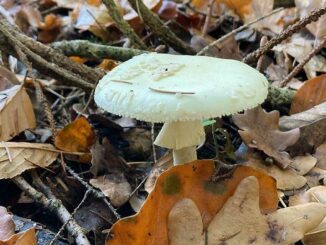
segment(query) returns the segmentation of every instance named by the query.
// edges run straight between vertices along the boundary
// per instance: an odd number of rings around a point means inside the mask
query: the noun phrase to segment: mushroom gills
[[[204,128],[200,119],[194,121],[188,121],[168,122],[164,124],[154,143],[156,145],[174,150],[173,151],[174,166],[175,165],[183,164],[197,159],[196,146],[202,143],[205,138]]]

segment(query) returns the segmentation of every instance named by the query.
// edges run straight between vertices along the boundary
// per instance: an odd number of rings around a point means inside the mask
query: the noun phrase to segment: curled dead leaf
[[[301,112],[309,109],[325,101],[326,101],[326,74],[315,77],[305,82],[303,86],[298,90],[292,100],[290,114],[293,114]]]
[[[317,186],[313,187],[307,191],[302,192],[296,195],[290,197],[289,201],[289,205],[292,206],[309,203],[315,202],[323,204],[326,204],[326,186]],[[315,228],[307,233],[304,238],[303,241],[305,245],[321,245],[325,243],[326,235],[326,219],[324,218],[322,222]]]
[[[91,126],[88,122],[87,119],[81,116],[66,126],[60,131],[57,134],[55,140],[55,146],[60,149],[69,152],[89,152],[91,146],[94,142],[95,138],[95,135]]]
[[[36,120],[31,101],[23,86],[17,85],[5,90],[0,92],[0,141],[7,141],[26,129],[34,128],[36,125]]]
[[[297,172],[290,168],[291,169],[281,169],[277,166],[273,165],[266,165],[266,164],[263,159],[251,158],[246,162],[243,164],[247,166],[262,171],[268,175],[272,176],[276,181],[277,189],[284,190],[289,190],[298,189],[304,186],[307,182],[306,178],[302,176],[300,176]]]
[[[109,198],[111,202],[115,207],[119,207],[121,206],[129,200],[130,196],[132,190],[130,185],[122,172],[118,174],[116,173],[97,177],[96,179],[91,179],[90,182],[92,185],[98,188]]]
[[[14,222],[12,218],[12,215],[8,214],[7,209],[1,206],[0,207],[0,241],[4,241],[9,239],[15,232],[15,226]]]
[[[36,238],[35,228],[31,228],[25,231],[15,234],[15,224],[13,220],[12,215],[8,214],[7,209],[1,206],[0,207],[0,244],[3,245],[37,245]]]
[[[316,157],[317,161],[317,167],[321,168],[322,169],[326,170],[326,143],[325,143],[321,145],[316,149],[315,155],[314,153],[314,157]]]
[[[21,142],[2,142],[0,145],[0,179],[5,179],[12,178],[20,174],[29,169],[40,167],[46,167],[50,165],[54,161],[55,161],[59,153],[52,145],[48,144],[29,143]]]
[[[280,131],[278,126],[279,118],[279,111],[266,112],[259,106],[255,108],[248,110],[243,114],[239,114],[233,115],[233,119],[236,125],[240,128],[239,133],[241,137],[245,144],[252,148],[257,148],[263,151],[267,155],[273,158],[276,162],[281,168],[286,168],[293,162],[289,155],[285,150],[288,147],[292,145],[299,139],[300,135],[300,130],[297,128],[284,132]]]

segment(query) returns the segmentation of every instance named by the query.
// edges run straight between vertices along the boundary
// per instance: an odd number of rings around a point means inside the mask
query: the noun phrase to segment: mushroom
[[[95,92],[95,102],[102,108],[111,113],[153,123],[165,122],[154,143],[159,146],[168,148],[173,150],[174,165],[183,164],[197,159],[196,146],[203,142],[205,135],[202,120],[232,114],[246,109],[253,108],[264,101],[268,92],[268,82],[264,76],[256,70],[245,64],[235,60],[223,59],[201,56],[191,56],[150,53],[137,56],[119,65],[100,80]]]

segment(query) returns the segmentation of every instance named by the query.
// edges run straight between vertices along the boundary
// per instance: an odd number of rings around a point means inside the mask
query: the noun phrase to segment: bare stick
[[[88,41],[82,40],[73,40],[71,41],[66,41],[56,42],[51,44],[53,48],[61,50],[64,54],[68,56],[77,55],[81,57],[89,58],[100,59],[108,58],[121,61],[125,61],[130,59],[135,56],[148,52],[143,50],[111,46],[92,43]]]
[[[312,11],[308,16],[302,19],[294,24],[289,26],[282,32],[277,36],[273,38],[263,46],[251,53],[246,56],[242,61],[246,63],[250,63],[256,61],[260,56],[264,54],[270,50],[275,46],[285,40],[292,35],[300,30],[307,25],[318,20],[320,17],[326,13],[326,7],[324,7],[317,10]]]
[[[55,213],[62,223],[64,223],[69,220],[66,226],[67,231],[72,235],[75,239],[76,244],[81,245],[91,245],[84,233],[82,228],[77,224],[75,220],[69,218],[72,217],[60,200],[53,196],[52,196],[51,200],[47,198],[44,194],[38,191],[27,182],[24,178],[20,176],[15,176],[13,180],[17,186],[35,201],[41,204],[46,208]]]
[[[313,49],[302,61],[291,71],[283,81],[281,81],[280,86],[283,87],[288,84],[289,81],[296,76],[311,59],[324,47],[326,43],[326,39],[323,39],[318,45],[318,46]]]
[[[266,56],[263,55],[259,57],[256,68],[259,72],[263,72],[263,64],[266,59]],[[268,38],[265,36],[263,36],[260,41],[260,47],[264,46],[268,41]]]
[[[37,98],[42,105],[47,118],[51,128],[53,140],[56,134],[56,132],[55,121],[51,110],[48,102],[43,92],[40,84],[39,81],[37,81],[32,72],[32,66],[25,54],[21,49],[23,46],[20,42],[5,29],[1,29],[1,25],[0,28],[5,36],[9,39],[14,43],[17,43],[14,47],[15,50],[20,59],[26,67],[28,72],[31,74],[34,87],[35,87],[37,95]],[[27,75],[28,74],[26,74],[25,79]]]
[[[68,166],[66,164],[65,167],[70,174],[76,179],[88,190],[97,198],[98,198],[104,201],[107,206],[109,207],[110,211],[114,214],[117,219],[120,219],[120,216],[112,205],[107,200],[105,195],[101,192],[97,190],[90,185],[86,182],[76,173]]]
[[[89,197],[90,192],[91,191],[87,190],[84,195],[84,196],[78,205],[71,214],[70,218],[64,223],[54,237],[49,244],[49,245],[53,245],[54,243],[59,237],[61,233],[65,228],[66,226],[69,222],[69,221],[73,219],[73,217],[83,204],[87,199],[88,195]]]
[[[239,32],[260,21],[283,10],[283,8],[278,8],[269,13],[254,20],[240,27],[233,30],[215,41],[211,43],[207,46],[197,53],[197,55],[202,55],[208,51],[211,48],[221,43],[225,40]]]
[[[180,39],[166,26],[165,25],[162,20],[145,5],[142,0],[128,0],[133,9],[137,12],[146,25],[156,34],[169,45],[178,52],[186,54],[196,54],[195,50],[188,45]]]
[[[208,29],[210,23],[212,12],[215,2],[215,0],[209,0],[209,2],[207,8],[207,12],[204,25],[202,32],[202,35],[203,37],[207,35]]]
[[[146,45],[143,42],[137,35],[135,32],[128,23],[123,17],[120,13],[114,1],[115,0],[103,0],[102,2],[105,4],[110,15],[116,24],[119,30],[129,38],[133,46],[137,47],[135,48],[147,49]]]
[[[89,90],[94,87],[91,83],[85,81],[84,79],[88,79],[88,77],[92,76],[92,81],[94,79],[98,79],[103,75],[98,72],[92,70],[88,73],[89,68],[85,66],[81,66],[77,65],[71,61],[66,57],[62,55],[57,54],[58,52],[53,50],[49,47],[43,48],[43,45],[33,40],[22,34],[17,32],[15,28],[9,24],[0,16],[0,48],[3,52],[17,57],[17,53],[15,51],[15,45],[20,46],[21,51],[24,53],[33,64],[33,66],[46,75],[49,75],[60,80],[66,81],[68,85],[68,83],[74,83],[74,85],[78,85],[84,89]],[[33,50],[36,49],[36,53],[26,46],[27,44],[33,47]],[[69,70],[65,69],[69,67]],[[79,75],[81,74],[83,78]],[[40,45],[42,48],[39,48]]]

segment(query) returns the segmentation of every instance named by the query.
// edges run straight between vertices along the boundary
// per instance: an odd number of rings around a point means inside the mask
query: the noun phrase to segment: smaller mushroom
[[[101,107],[111,113],[153,123],[165,122],[154,143],[159,146],[172,149],[175,165],[189,162],[197,159],[196,148],[205,138],[202,120],[231,114],[254,107],[263,102],[267,96],[268,90],[268,83],[265,77],[255,69],[239,61],[200,56],[193,56],[150,53],[137,56],[123,63],[115,68],[100,80],[95,92],[95,102]]]

